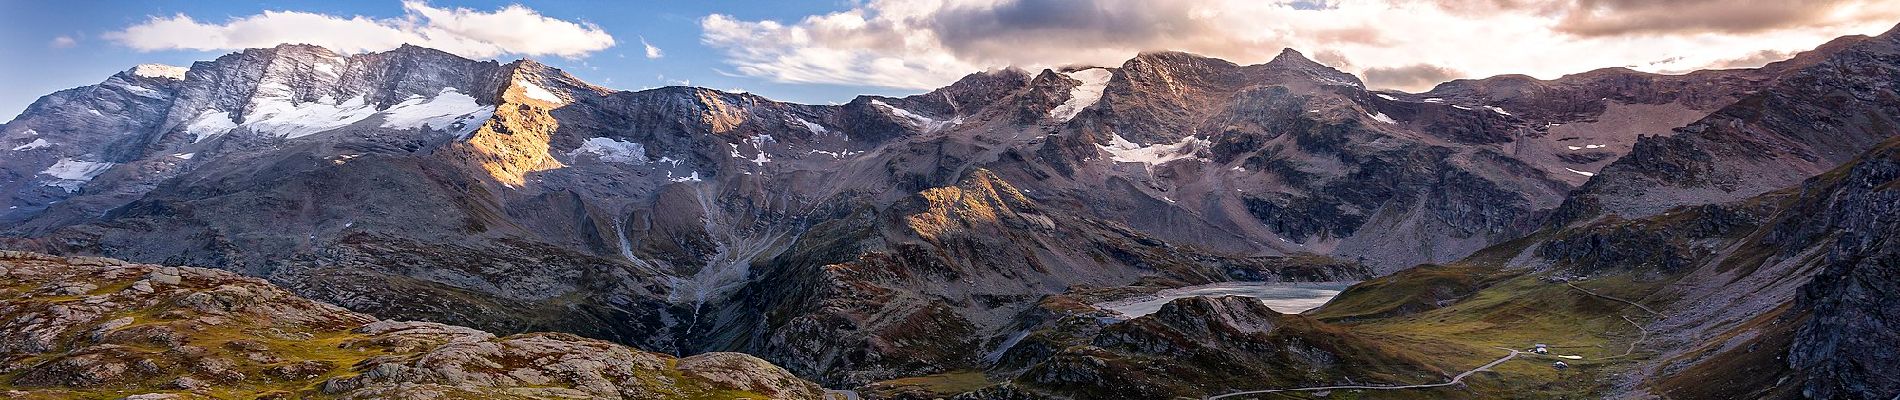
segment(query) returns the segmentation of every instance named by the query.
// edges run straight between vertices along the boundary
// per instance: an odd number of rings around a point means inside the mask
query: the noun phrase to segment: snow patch
[[[745,141],[750,144],[756,152],[755,158],[748,160],[758,166],[762,166],[766,163],[772,161],[764,148],[765,143],[773,143],[777,141],[770,134],[764,134],[746,138]]]
[[[1398,99],[1392,96],[1381,93],[1374,94],[1383,99],[1391,101],[1398,101]]]
[[[20,151],[27,150],[50,147],[53,144],[42,138],[37,138],[30,142],[19,146],[17,146],[12,148],[13,151]]]
[[[879,100],[871,100],[872,105],[882,108],[887,112],[895,116],[909,120],[918,127],[928,131],[933,131],[943,126],[943,122],[900,108],[890,105]]]
[[[577,156],[583,153],[596,155],[601,161],[628,164],[643,164],[648,162],[644,146],[638,143],[621,141],[612,138],[600,137],[586,139],[582,146],[571,152],[569,156]]]
[[[864,153],[862,152],[855,152],[848,150],[843,150],[835,152],[831,151],[813,149],[808,151],[811,154],[823,154],[836,159],[842,159],[851,156]]]
[[[1375,112],[1368,114],[1368,116],[1380,122],[1388,124],[1396,124],[1397,122],[1393,119],[1386,115],[1381,112]]]
[[[1589,144],[1582,146],[1566,146],[1567,149],[1575,151],[1576,150],[1593,149],[1597,149],[1607,147],[1606,145],[1598,144]]]
[[[195,157],[195,153],[181,153],[179,154],[174,154],[171,156],[180,159],[189,160]]]
[[[157,99],[162,99],[168,97],[164,93],[154,89],[145,87],[122,79],[110,79],[104,83],[106,85],[122,89],[135,96]]]
[[[1114,161],[1123,162],[1143,163],[1151,165],[1159,165],[1182,159],[1193,158],[1198,151],[1211,145],[1207,140],[1192,136],[1188,136],[1173,144],[1159,144],[1143,146],[1129,141],[1118,134],[1113,134],[1108,145],[1098,146],[1104,151],[1109,153]]]
[[[129,71],[136,76],[155,78],[162,78],[176,80],[183,80],[189,68],[158,64],[142,64],[134,67]]]
[[[202,113],[185,127],[186,133],[194,136],[193,142],[201,141],[210,137],[225,133],[237,127],[236,123],[232,121],[228,112],[218,111]]]
[[[1065,73],[1063,75],[1082,82],[1071,89],[1069,99],[1062,104],[1049,111],[1050,117],[1063,122],[1067,122],[1084,110],[1099,101],[1108,81],[1112,78],[1113,72],[1103,68],[1093,68],[1084,70]]]
[[[815,134],[823,134],[829,132],[824,126],[804,119],[800,117],[793,117],[795,121],[801,124],[808,131]]]
[[[522,87],[524,95],[529,98],[546,102],[560,104],[567,102],[559,96],[525,79],[516,79],[515,83]]]
[[[348,126],[376,114],[377,110],[366,102],[361,95],[338,104],[322,101],[297,103],[286,97],[275,97],[259,98],[245,118],[244,126],[253,131],[287,138],[297,138]]]
[[[329,64],[325,63],[316,64],[313,68],[316,72],[322,73],[330,75],[337,75],[334,65]]]
[[[454,88],[445,88],[433,98],[424,99],[419,96],[412,97],[383,111],[384,119],[382,127],[402,129],[429,128],[454,133],[456,138],[462,138],[474,132],[485,121],[493,115],[495,107],[479,105],[473,97],[462,93]]]
[[[1514,115],[1501,108],[1487,105],[1482,107],[1501,115],[1508,116]]]
[[[1422,100],[1423,102],[1430,103],[1442,103],[1445,101],[1441,98],[1427,98]]]
[[[683,177],[679,177],[669,178],[670,181],[675,182],[701,182],[702,180],[699,175],[697,171],[693,171],[689,176]]]
[[[39,173],[50,176],[57,180],[45,183],[46,186],[60,187],[68,192],[75,192],[86,182],[103,173],[116,164],[107,162],[100,162],[82,161],[70,159],[62,159]]]
[[[1595,173],[1583,171],[1575,170],[1576,169],[1565,168],[1567,171],[1588,177],[1596,175]]]

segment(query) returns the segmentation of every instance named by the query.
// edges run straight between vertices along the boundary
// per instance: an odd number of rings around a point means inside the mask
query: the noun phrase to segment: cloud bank
[[[295,11],[268,11],[219,23],[203,22],[182,14],[165,17],[155,16],[141,23],[103,35],[106,39],[140,51],[178,50],[227,50],[276,46],[282,43],[308,43],[350,53],[389,50],[406,43],[437,49],[473,58],[491,58],[506,54],[576,58],[614,46],[614,38],[594,24],[550,18],[524,6],[512,5],[490,12],[458,8],[437,8],[420,1],[405,1],[403,18],[377,19],[359,16],[347,17]]]
[[[781,82],[867,85],[915,89],[938,87],[971,72],[1006,66],[1041,67],[1075,64],[1115,65],[1144,50],[1182,50],[1249,64],[1267,61],[1284,47],[1300,48],[1332,65],[1365,76],[1376,87],[1422,90],[1446,79],[1524,73],[1543,78],[1613,66],[1631,66],[1652,71],[1677,71],[1761,60],[1763,54],[1781,54],[1813,47],[1839,35],[1878,33],[1900,22],[1900,2],[1880,0],[1339,0],[1262,1],[1258,0],[872,0],[844,11],[808,16],[796,21],[744,20],[718,13],[701,19],[702,42],[719,50],[738,74]]]

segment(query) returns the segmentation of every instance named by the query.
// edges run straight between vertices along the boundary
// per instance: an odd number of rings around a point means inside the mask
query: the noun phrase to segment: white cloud
[[[63,35],[55,37],[47,45],[52,48],[56,48],[60,49],[73,47],[77,44],[77,40],[70,36]]]
[[[640,40],[645,52],[645,56],[650,59],[656,59],[664,57],[663,51],[659,48],[649,43],[642,36]]]
[[[108,39],[141,51],[174,50],[226,50],[275,46],[282,43],[308,43],[350,53],[393,49],[405,43],[438,49],[473,58],[490,58],[506,54],[576,58],[613,46],[615,42],[611,35],[592,23],[567,21],[544,16],[524,6],[512,5],[490,12],[458,8],[436,8],[419,1],[404,1],[405,16],[399,18],[377,19],[361,16],[346,17],[295,11],[270,11],[217,23],[202,22],[183,14],[166,17],[154,16],[144,22],[104,35]]]
[[[1808,49],[1840,35],[1880,33],[1900,19],[1900,2],[1877,0],[1817,0],[1802,2],[1802,12],[1745,12],[1751,2],[1743,0],[1350,0],[1329,1],[1199,0],[946,0],[930,1],[870,0],[852,9],[785,22],[768,20],[750,21],[716,13],[701,19],[702,42],[719,49],[738,74],[782,82],[869,85],[915,89],[939,87],[969,73],[1006,66],[1039,67],[1079,64],[1114,66],[1144,50],[1181,50],[1248,64],[1269,61],[1283,46],[1301,49],[1347,71],[1363,75],[1370,70],[1401,78],[1423,66],[1469,78],[1521,72],[1545,79],[1602,67],[1631,66],[1650,71],[1669,71],[1713,65],[1767,51],[1780,52]],[[1676,27],[1660,23],[1672,6],[1706,11]],[[1389,80],[1392,88],[1422,90],[1437,82],[1422,78]]]

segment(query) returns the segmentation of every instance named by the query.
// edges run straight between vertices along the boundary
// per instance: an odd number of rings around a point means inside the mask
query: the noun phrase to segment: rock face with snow
[[[1715,163],[1748,147],[1708,145],[1743,136],[1800,144],[1803,169],[1841,161],[1891,132],[1891,35],[1845,41],[1768,68],[1663,76],[1608,69],[1546,81],[1516,77],[1454,82],[1421,94],[1368,91],[1359,79],[1287,51],[1268,63],[1247,66],[1183,53],[1145,53],[1117,66],[982,72],[931,92],[902,98],[866,96],[832,106],[784,103],[749,94],[679,86],[632,92],[602,89],[534,61],[479,62],[417,47],[346,56],[303,44],[248,50],[179,69],[142,66],[92,86],[50,94],[0,129],[0,218],[6,247],[221,268],[267,279],[299,294],[359,311],[508,332],[561,331],[673,354],[744,350],[825,384],[852,384],[960,370],[1004,370],[1024,331],[1044,323],[1048,297],[1146,282],[1187,285],[1233,280],[1354,280],[1427,262],[1445,262],[1552,225],[1634,210],[1616,206],[1643,175],[1735,176]],[[1550,247],[1541,257],[1672,262],[1662,246],[1610,254],[1578,239]],[[1842,119],[1808,115],[1832,99],[1864,113]],[[1840,139],[1794,128],[1804,120],[1848,130]],[[1682,195],[1673,205],[1745,197],[1739,197]],[[1787,186],[1779,178],[1749,183],[1751,189]],[[1686,180],[1671,187],[1709,188]]]

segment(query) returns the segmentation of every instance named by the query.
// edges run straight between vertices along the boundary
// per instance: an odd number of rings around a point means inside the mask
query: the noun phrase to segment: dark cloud
[[[1375,88],[1387,88],[1411,91],[1418,91],[1428,89],[1433,85],[1464,76],[1462,72],[1444,67],[1426,64],[1413,64],[1413,65],[1394,67],[1379,67],[1369,68],[1364,71],[1364,77],[1368,86]]]
[[[1267,61],[1285,47],[1308,49],[1323,63],[1361,74],[1374,86],[1416,90],[1453,78],[1502,73],[1551,76],[1611,65],[1628,65],[1646,70],[1695,67],[1706,61],[1763,49],[1801,48],[1841,34],[1856,33],[1900,19],[1900,0],[1059,0],[956,0],[910,1],[856,1],[849,10],[810,16],[796,22],[746,21],[717,13],[702,19],[702,42],[724,51],[737,73],[785,82],[850,84],[925,89],[948,83],[972,71],[1004,66],[1115,65],[1142,51],[1175,50],[1207,55],[1245,64]]]
[[[1559,2],[1563,14],[1555,27],[1557,31],[1582,36],[1601,36],[1696,33],[1752,33],[1779,29],[1816,27],[1894,18],[1889,8],[1873,6],[1872,10],[1863,7],[1893,0],[1570,0]]]
[[[1187,1],[1108,0],[1100,1],[1057,0],[1013,0],[987,4],[952,4],[916,23],[934,33],[942,45],[961,56],[976,59],[1018,62],[1027,49],[1043,54],[1068,52],[1078,49],[1115,48],[1125,51],[1218,49],[1247,47],[1246,43],[1237,42],[1233,36],[1219,30],[1195,12],[1203,3]],[[1367,35],[1362,32],[1341,32],[1342,35]],[[1258,46],[1269,50],[1275,46]]]

